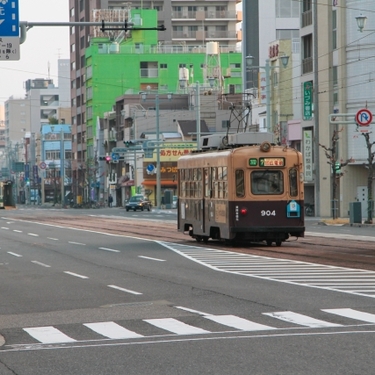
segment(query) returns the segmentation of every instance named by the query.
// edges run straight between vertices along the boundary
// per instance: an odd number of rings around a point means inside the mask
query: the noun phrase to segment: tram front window
[[[251,180],[251,190],[252,194],[257,195],[281,195],[284,191],[283,175],[282,171],[276,170],[264,170],[262,171],[253,171],[250,176]]]

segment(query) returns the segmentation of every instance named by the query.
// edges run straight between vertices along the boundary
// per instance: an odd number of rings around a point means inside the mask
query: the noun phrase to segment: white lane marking
[[[13,231],[18,233],[22,233],[24,231],[18,230],[13,230]]]
[[[78,245],[86,246],[86,244],[77,242],[69,241],[68,242],[69,244],[73,244]]]
[[[370,323],[375,323],[375,314],[366,313],[348,308],[345,308],[341,309],[322,309],[322,311],[332,314],[338,315],[349,318],[364,321]]]
[[[51,326],[46,326],[44,327],[39,327],[23,328],[24,332],[25,331],[34,338],[43,344],[62,343],[77,342],[74,339],[66,335],[57,329]]]
[[[38,234],[30,233],[26,233],[30,236],[40,237],[39,236]]]
[[[186,343],[223,341],[246,340],[267,339],[297,337],[322,337],[347,335],[351,336],[355,335],[366,336],[369,334],[373,335],[375,332],[374,330],[369,330],[365,331],[361,330],[356,331],[350,330],[346,331],[312,332],[292,332],[282,333],[258,334],[250,333],[252,334],[229,335],[199,336],[183,338],[179,336],[169,337],[162,339],[159,337],[147,337],[149,340],[139,341],[123,341],[119,342],[107,341],[102,342],[92,341],[89,342],[81,341],[77,343],[58,345],[60,344],[43,346],[39,344],[22,344],[9,346],[9,349],[5,348],[0,353],[9,352],[34,351],[49,350],[57,350],[75,348],[96,348],[136,346],[143,345],[172,343]]]
[[[10,229],[7,227],[1,227],[1,229],[8,230]]]
[[[113,322],[100,322],[96,323],[86,323],[83,325],[98,333],[103,336],[113,339],[118,339],[139,338],[145,336],[138,334],[123,327]]]
[[[282,311],[284,312],[262,313],[265,315],[288,322],[288,323],[292,323],[313,328],[334,327],[340,327],[343,325],[328,322],[310,317],[302,314],[295,313],[291,311]]]
[[[80,278],[84,279],[88,279],[88,277],[86,276],[75,273],[68,271],[64,271],[64,273]]]
[[[58,241],[58,239],[56,238],[47,237],[47,239],[55,241]]]
[[[22,255],[12,252],[10,252],[8,251],[7,253],[13,256],[18,257],[22,257]]]
[[[119,250],[103,247],[99,247],[100,250],[104,250],[106,251],[119,253],[120,252]]]
[[[276,329],[276,328],[269,326],[261,324],[256,323],[233,315],[207,315],[203,317],[217,323],[230,327],[240,330],[246,331],[269,330]]]
[[[211,332],[200,328],[189,325],[185,323],[179,321],[173,318],[166,318],[162,319],[149,319],[143,320],[146,322],[157,327],[168,331],[173,333],[182,335],[195,334],[205,334]]]
[[[280,260],[273,258],[255,255],[250,255],[234,254],[227,251],[165,242],[159,241],[154,241],[161,245],[197,263],[214,270],[222,272],[268,280],[306,287],[316,288],[368,297],[375,298],[375,294],[370,291],[362,293],[352,291],[352,289],[360,290],[375,285],[375,272],[366,270],[323,265],[299,261],[289,260]],[[310,274],[306,279],[297,277],[293,278],[293,270],[297,271],[299,275],[306,270],[310,273],[312,271],[319,271],[324,272],[326,277],[319,275],[315,278]],[[234,260],[242,268],[233,270],[233,264]],[[290,277],[285,278],[285,272],[290,271]],[[225,255],[230,259],[228,266]],[[268,261],[272,266],[267,265]],[[335,273],[339,271],[339,276]]]
[[[140,258],[146,259],[153,260],[161,262],[167,261],[163,259],[154,258],[145,256],[137,256]]]
[[[134,291],[127,289],[114,285],[108,285],[108,287],[119,290],[125,292],[136,295],[142,295],[142,293]]]
[[[49,265],[45,264],[38,261],[31,261],[32,263],[45,267],[49,268],[47,267],[52,267]]]

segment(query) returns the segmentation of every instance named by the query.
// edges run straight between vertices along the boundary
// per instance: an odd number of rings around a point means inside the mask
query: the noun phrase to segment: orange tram
[[[303,155],[292,147],[275,145],[267,140],[256,144],[251,142],[251,133],[239,133],[232,136],[232,141],[226,137],[226,142],[221,141],[215,148],[215,142],[206,137],[202,142],[202,148],[178,159],[178,230],[188,234],[198,242],[212,239],[230,242],[265,242],[269,247],[274,243],[279,246],[290,237],[303,237],[305,232],[304,219]]]

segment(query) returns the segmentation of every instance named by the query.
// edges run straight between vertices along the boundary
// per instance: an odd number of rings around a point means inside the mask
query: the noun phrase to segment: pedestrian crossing
[[[160,244],[173,251],[199,264],[217,271],[252,277],[286,283],[295,285],[306,286],[334,291],[375,298],[375,272],[367,270],[347,268],[285,259],[281,259],[255,255],[245,254],[196,246],[178,244],[159,241]]]
[[[87,341],[87,334],[82,330],[91,330],[90,341],[111,340],[127,340],[134,339],[141,340],[145,338],[170,336],[207,335],[221,333],[246,332],[261,332],[296,329],[297,328],[324,329],[362,326],[375,324],[375,313],[346,308],[321,309],[314,312],[318,317],[291,311],[283,311],[267,312],[256,314],[250,319],[235,315],[216,315],[194,310],[180,306],[175,306],[175,308],[189,312],[187,316],[176,318],[169,317],[148,319],[132,320],[121,322],[108,321],[77,324],[54,326],[26,327],[15,333],[12,329],[1,332],[5,338],[7,347],[15,347],[23,345],[31,345],[72,344]],[[141,325],[148,325],[148,330]]]

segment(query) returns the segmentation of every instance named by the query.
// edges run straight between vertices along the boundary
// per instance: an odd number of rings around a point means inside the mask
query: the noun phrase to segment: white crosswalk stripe
[[[159,243],[169,249],[189,259],[202,265],[217,271],[250,277],[258,278],[307,287],[311,287],[375,298],[375,272],[373,271],[332,266],[285,259],[272,258],[263,256],[235,253],[227,251],[165,242],[160,241]]]
[[[344,308],[340,309],[323,309],[322,311],[332,314],[335,314],[340,316],[358,320],[363,321],[369,323],[375,323],[375,314],[372,314],[354,310],[349,308]]]
[[[334,327],[339,327],[343,325],[328,322],[321,320],[312,318],[308,316],[301,314],[296,313],[289,311],[283,311],[285,312],[263,313],[263,314],[288,322],[296,324],[313,328]]]
[[[217,323],[233,328],[240,330],[246,331],[269,330],[276,329],[276,328],[269,326],[261,324],[256,323],[252,321],[235,316],[231,315],[205,315],[204,318],[208,319]]]
[[[44,344],[63,343],[75,342],[76,340],[66,335],[54,327],[50,326],[43,327],[39,327],[23,328],[28,334],[40,342]]]
[[[230,327],[230,331],[236,330],[244,332],[248,332],[274,330],[281,329],[267,324],[267,325],[256,322],[263,315],[283,322],[290,323],[282,329],[292,329],[300,327],[319,328],[338,328],[348,326],[362,325],[366,323],[375,324],[375,314],[349,308],[323,309],[321,311],[328,314],[326,320],[319,319],[303,314],[291,311],[267,312],[258,315],[255,321],[246,319],[235,315],[216,315],[203,313],[199,311],[179,306],[176,307],[197,315],[201,319],[200,323],[200,327],[186,323],[174,318],[144,319],[141,321],[166,332],[166,334],[187,335],[196,335],[222,332],[222,330],[212,330],[201,328],[207,320],[213,322],[226,328]],[[155,333],[147,335],[136,332],[136,330],[131,330],[113,321],[107,321],[105,322],[82,323],[82,325],[97,334],[107,339],[140,339],[153,336]],[[34,327],[22,328],[26,333],[40,343],[45,344],[73,343],[80,341],[78,337],[73,338],[63,332],[64,326],[61,330],[52,326],[47,326],[43,327]],[[344,325],[341,318],[340,324],[334,321],[335,316],[348,319]]]
[[[177,320],[173,318],[167,318],[163,319],[149,319],[143,320],[157,327],[176,334],[182,335],[197,334],[201,334],[210,333],[210,332],[200,328],[192,326]]]
[[[113,339],[121,339],[136,338],[143,337],[143,335],[138,334],[123,327],[114,322],[100,322],[96,323],[86,323],[83,325],[105,337]]]

